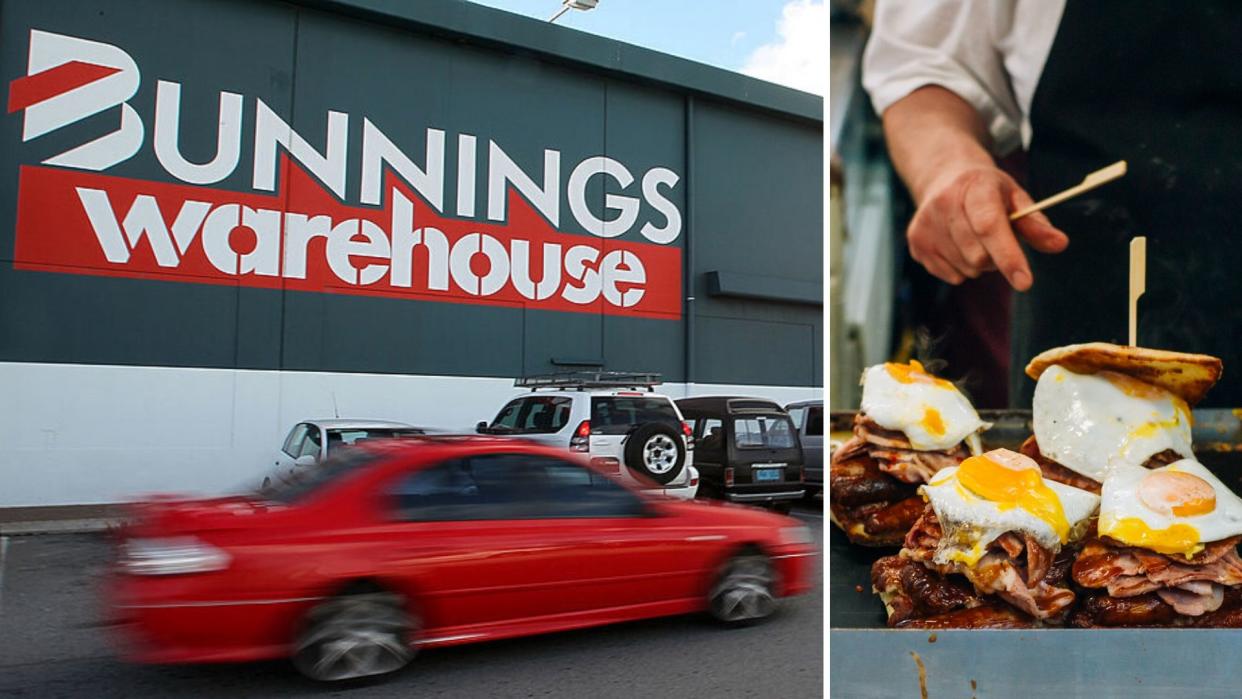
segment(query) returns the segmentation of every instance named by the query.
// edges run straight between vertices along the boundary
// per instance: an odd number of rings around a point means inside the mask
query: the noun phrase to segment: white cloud
[[[820,95],[826,95],[829,81],[829,12],[823,0],[792,0],[783,7],[777,26],[778,38],[775,42],[763,45],[754,50],[743,65],[742,72],[748,75]]]
[[[746,32],[742,31],[738,31],[733,34],[730,42],[731,46],[736,46],[737,43],[746,37]]]

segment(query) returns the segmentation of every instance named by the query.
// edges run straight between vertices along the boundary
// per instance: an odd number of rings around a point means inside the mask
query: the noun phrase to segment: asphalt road
[[[102,537],[91,535],[10,536],[0,547],[0,696],[56,697],[227,696],[417,696],[421,698],[569,698],[756,697],[821,697],[824,640],[822,579],[817,571],[815,591],[785,602],[780,613],[762,625],[725,630],[698,616],[678,617],[422,652],[411,665],[395,675],[344,688],[317,685],[304,679],[285,662],[239,665],[139,666],[117,659],[97,605],[97,582],[108,558],[108,548]],[[823,551],[822,513],[802,510],[794,513],[812,528]]]

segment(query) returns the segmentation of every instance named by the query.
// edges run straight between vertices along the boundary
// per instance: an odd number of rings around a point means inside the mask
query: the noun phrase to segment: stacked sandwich
[[[1094,343],[1055,349],[1037,356],[1026,369],[1037,382],[1034,410],[1034,447],[1044,456],[1071,471],[1100,483],[1101,501],[1096,533],[1085,542],[1072,566],[1072,579],[1084,592],[1069,622],[1082,627],[1138,626],[1242,627],[1242,562],[1235,548],[1242,539],[1242,500],[1192,456],[1190,406],[1198,402],[1219,378],[1222,368],[1219,359],[1206,356]]]
[[[833,522],[855,543],[871,546],[899,546],[924,509],[916,490],[944,468],[955,466],[980,449],[979,433],[987,427],[966,397],[952,383],[928,373],[918,361],[906,364],[888,363],[870,367],[864,372],[862,405],[853,427],[854,436],[833,454],[830,465],[830,511]]]
[[[1191,458],[1150,470],[1137,466],[1119,466],[1104,479],[1097,536],[1087,541],[1072,567],[1073,581],[1088,590],[1070,622],[1081,627],[1156,626],[1242,627],[1242,563],[1236,548],[1242,537],[1242,501],[1205,467]]]
[[[887,605],[890,625],[965,628],[1067,623],[1082,627],[1131,626],[1242,627],[1242,561],[1236,550],[1242,538],[1242,500],[1192,456],[1190,406],[1198,402],[1221,375],[1221,361],[1206,356],[1094,343],[1054,349],[1033,359],[1026,371],[1037,383],[1033,411],[1034,434],[1019,454],[997,450],[941,471],[921,491],[928,507],[906,537],[901,554],[877,560],[872,572],[874,586]]]
[[[872,567],[872,585],[886,605],[889,625],[928,628],[1008,628],[1061,623],[1076,599],[1067,579],[1075,545],[1089,533],[1099,497],[1093,493],[1043,478],[1039,465],[1027,456],[1000,448],[965,460],[960,466],[945,468],[920,490],[927,503],[921,516],[905,538],[905,545],[899,554],[879,559]]]

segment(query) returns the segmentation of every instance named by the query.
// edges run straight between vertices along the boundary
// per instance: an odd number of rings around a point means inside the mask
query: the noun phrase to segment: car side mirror
[[[312,455],[304,455],[294,459],[294,465],[300,467],[313,466],[318,460]]]
[[[485,434],[489,424],[485,421],[479,421],[476,425],[476,432],[480,434]]]

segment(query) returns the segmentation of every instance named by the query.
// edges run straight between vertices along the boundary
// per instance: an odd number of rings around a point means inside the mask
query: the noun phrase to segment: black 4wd
[[[765,399],[733,397],[695,397],[677,401],[678,408],[692,426],[695,443],[695,464],[701,473],[700,496],[738,502],[770,505],[787,512],[792,502],[802,498],[805,493],[803,455],[796,429],[788,414],[779,404]]]

